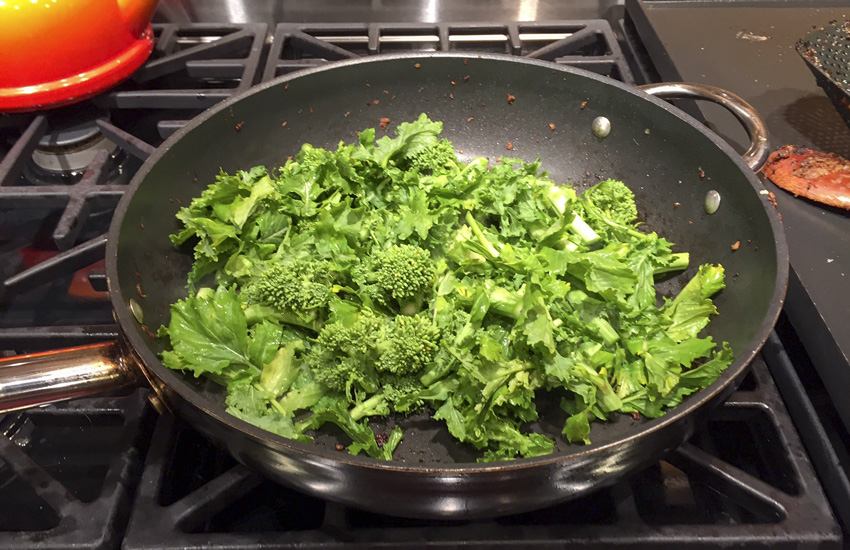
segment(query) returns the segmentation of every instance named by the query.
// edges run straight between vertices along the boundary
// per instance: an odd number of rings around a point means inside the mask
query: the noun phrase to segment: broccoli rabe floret
[[[417,375],[435,358],[440,334],[438,329],[424,314],[413,317],[400,316],[381,318],[368,311],[363,311],[353,323],[333,322],[323,328],[306,358],[306,362],[316,380],[331,390],[345,395],[349,401],[356,404],[356,419],[365,416],[389,414],[389,404],[406,395],[422,388]]]
[[[452,143],[445,139],[439,139],[434,145],[423,147],[408,156],[409,170],[415,170],[424,175],[435,175],[450,172],[459,168],[459,162]]]
[[[436,352],[440,335],[439,329],[424,315],[417,315],[413,317],[401,316],[394,317],[390,322],[384,324],[383,329],[379,334],[377,348],[379,356],[376,366],[379,372],[400,376],[412,375],[417,373],[426,365],[432,361]]]
[[[587,190],[582,196],[584,202],[595,215],[622,225],[630,226],[636,222],[638,214],[633,192],[622,182],[610,179],[598,184]]]
[[[403,315],[414,315],[420,310],[424,299],[433,285],[436,267],[428,251],[415,246],[404,244],[392,246],[384,250],[376,250],[356,267],[352,269],[352,278],[360,289],[360,295],[367,307],[373,307],[377,304],[386,307],[396,307]]]
[[[362,312],[353,323],[347,325],[340,321],[329,323],[322,328],[306,359],[307,366],[311,369],[316,380],[332,390],[344,394],[352,400],[367,393],[373,393],[378,390],[378,379],[374,368],[375,354],[375,334],[381,331],[381,320],[368,312]]]
[[[244,294],[249,307],[245,314],[250,318],[270,315],[279,321],[318,330],[324,319],[328,303],[333,295],[333,276],[329,262],[309,259],[293,259],[283,263],[275,263],[266,267],[246,285]]]
[[[313,147],[311,144],[304,144],[301,149],[294,158],[286,163],[283,168],[283,175],[295,175],[301,173],[310,174],[316,171],[318,167],[326,162],[335,158],[335,155],[325,149]]]
[[[306,259],[294,259],[285,263],[275,264],[266,269],[249,286],[249,296],[255,302],[272,306],[282,311],[304,311],[326,306],[332,294],[333,284],[329,262]]]
[[[625,184],[619,181],[609,179],[590,188],[581,195],[582,202],[588,222],[594,225],[600,230],[612,230],[630,237],[636,237],[643,240],[651,237],[634,229],[637,219],[637,211],[634,194]]]

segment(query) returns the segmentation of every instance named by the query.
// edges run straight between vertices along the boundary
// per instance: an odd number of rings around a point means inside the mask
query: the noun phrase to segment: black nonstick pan
[[[766,156],[766,138],[759,120],[741,100],[716,89],[661,86],[649,91],[667,96],[701,96],[725,103],[747,123],[755,142],[746,164],[736,152],[686,114],[646,92],[588,72],[544,62],[493,55],[400,54],[347,61],[277,79],[208,110],[167,140],[142,166],[119,205],[108,237],[107,270],[111,300],[122,334],[120,342],[9,359],[0,363],[0,405],[7,410],[144,381],[153,388],[157,400],[247,465],[277,481],[324,498],[381,513],[411,517],[463,519],[512,513],[541,507],[590,492],[654,462],[687,439],[708,413],[734,390],[767,337],[782,307],[788,274],[788,253],[780,222],[753,170]],[[157,357],[165,345],[150,332],[169,320],[169,304],[185,296],[191,254],[174,248],[167,237],[178,228],[174,214],[207,186],[221,169],[230,172],[258,165],[279,166],[305,142],[324,148],[355,139],[355,132],[389,118],[394,123],[413,120],[422,112],[444,123],[444,134],[467,156],[502,156],[512,141],[510,155],[532,160],[540,157],[553,178],[581,189],[607,177],[623,180],[633,189],[647,225],[691,253],[691,264],[722,263],[728,274],[728,287],[715,300],[720,312],[708,329],[717,341],[729,341],[737,359],[711,387],[691,396],[661,419],[646,421],[624,415],[611,422],[594,424],[589,447],[560,442],[551,456],[478,465],[472,451],[452,442],[442,425],[421,416],[398,420],[406,434],[391,463],[334,451],[338,434],[328,432],[309,445],[289,441],[229,416],[223,408],[224,388],[166,369]],[[592,120],[600,115],[611,120],[611,134],[601,140],[591,133]],[[672,295],[693,275],[695,268],[663,283],[662,292]],[[703,198],[711,188],[723,198],[717,214],[706,215]],[[559,433],[562,420],[544,408],[542,429]]]

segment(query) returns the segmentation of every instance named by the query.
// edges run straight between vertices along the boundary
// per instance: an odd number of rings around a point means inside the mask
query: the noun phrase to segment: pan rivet
[[[134,299],[129,299],[129,307],[130,311],[139,324],[144,324],[143,317],[143,311],[141,307]]]
[[[592,122],[592,131],[594,135],[598,138],[602,139],[608,136],[611,130],[611,124],[610,120],[605,117],[600,116],[595,118]]]
[[[711,190],[706,193],[705,200],[705,211],[709,214],[714,214],[719,208],[721,200],[720,194],[715,190]]]

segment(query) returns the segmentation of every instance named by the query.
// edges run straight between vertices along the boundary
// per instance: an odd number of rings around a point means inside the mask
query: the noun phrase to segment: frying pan
[[[346,61],[274,80],[203,113],[166,141],[139,170],[117,208],[108,239],[107,270],[111,300],[122,335],[119,342],[13,358],[1,363],[0,404],[8,410],[147,380],[160,407],[175,412],[241,462],[279,482],[334,501],[380,513],[410,517],[468,519],[530,510],[582,495],[653,463],[686,440],[709,412],[734,390],[774,324],[783,302],[788,273],[788,255],[782,227],[753,172],[731,148],[683,112],[642,91],[583,70],[498,55],[398,54]],[[715,300],[720,312],[707,331],[718,341],[729,341],[737,358],[713,385],[690,397],[661,419],[635,420],[626,414],[592,427],[590,446],[568,445],[558,436],[564,420],[555,406],[542,402],[540,430],[559,439],[553,455],[480,465],[471,450],[451,441],[446,430],[426,417],[394,418],[373,426],[378,434],[398,422],[406,431],[393,463],[333,450],[336,442],[348,443],[339,433],[323,432],[309,445],[292,442],[225,414],[223,387],[164,368],[157,356],[166,345],[149,331],[169,322],[169,304],[186,296],[186,278],[192,262],[191,250],[173,248],[167,237],[179,228],[174,215],[223,170],[231,172],[261,164],[279,166],[305,142],[328,148],[355,139],[355,132],[389,117],[391,125],[415,119],[422,112],[444,123],[444,133],[466,157],[508,154],[533,160],[539,156],[554,180],[583,188],[605,178],[623,179],[634,191],[646,224],[691,253],[692,269],[659,285],[662,295],[673,296],[704,262],[723,263],[728,275],[728,287]],[[649,91],[669,95],[702,96],[729,104],[745,121],[755,141],[747,160],[756,167],[768,152],[763,126],[741,99],[716,89],[660,86]],[[604,140],[593,136],[590,125],[597,115],[609,118],[613,130]],[[713,188],[723,196],[718,213],[704,213],[704,195]],[[136,301],[146,326],[140,325],[127,304]]]

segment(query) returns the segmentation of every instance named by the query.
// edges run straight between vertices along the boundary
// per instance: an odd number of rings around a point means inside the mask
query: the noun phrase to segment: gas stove
[[[814,546],[840,549],[844,540],[840,523],[848,525],[846,476],[840,467],[846,434],[835,416],[792,326],[784,316],[740,388],[691,440],[657,464],[615,485],[575,501],[524,514],[479,521],[430,521],[399,519],[351,509],[273,484],[236,462],[174,416],[154,412],[146,390],[73,401],[0,417],[0,547],[12,549],[122,548],[126,550],[197,548],[494,548],[558,548],[715,547],[722,544],[759,548]],[[6,355],[116,339],[103,270],[106,231],[112,212],[128,181],[153,149],[195,114],[225,98],[276,76],[345,58],[403,50],[498,52],[575,65],[635,85],[656,79],[657,71],[633,25],[616,10],[605,19],[535,21],[527,23],[336,23],[154,24],[157,40],[154,55],[128,82],[84,104],[44,113],[0,116],[0,350]]]

